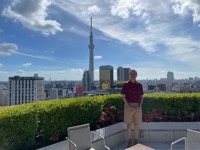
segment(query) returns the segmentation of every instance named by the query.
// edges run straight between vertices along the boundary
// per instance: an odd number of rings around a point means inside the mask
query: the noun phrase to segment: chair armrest
[[[98,136],[99,137],[103,140],[104,147],[108,150],[110,150],[110,148],[106,146],[105,142],[105,138],[99,134],[93,131],[90,132]]]
[[[91,131],[91,132],[104,140],[105,140],[105,138],[99,134],[93,131]]]
[[[71,143],[75,148],[75,150],[77,150],[77,145],[73,142],[67,137],[66,136],[66,140],[70,141],[68,142]]]
[[[171,143],[171,150],[173,149],[173,145],[183,140],[185,141],[185,149],[186,147],[186,137],[182,137],[184,138],[181,138]]]

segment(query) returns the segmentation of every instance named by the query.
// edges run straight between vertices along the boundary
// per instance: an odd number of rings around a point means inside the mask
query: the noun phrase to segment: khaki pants
[[[142,112],[141,107],[137,108],[139,110],[135,111],[132,111],[124,105],[124,122],[125,124],[129,124],[133,123],[136,124],[140,124],[142,121]]]

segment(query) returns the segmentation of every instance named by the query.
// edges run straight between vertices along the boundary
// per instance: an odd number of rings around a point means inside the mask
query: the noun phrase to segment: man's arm
[[[126,98],[125,94],[122,94],[122,98],[124,102],[127,107],[130,107],[126,99]]]
[[[142,107],[143,101],[143,95],[139,96],[141,97],[140,107]]]
[[[140,99],[141,99],[140,103],[140,107],[142,107],[143,101],[143,94],[144,96],[143,87],[141,83],[140,91],[141,89],[141,94]]]

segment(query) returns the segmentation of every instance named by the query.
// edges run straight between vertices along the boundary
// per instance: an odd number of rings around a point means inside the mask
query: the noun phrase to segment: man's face
[[[129,75],[130,77],[130,79],[135,80],[137,76],[137,72],[135,71],[131,71]]]

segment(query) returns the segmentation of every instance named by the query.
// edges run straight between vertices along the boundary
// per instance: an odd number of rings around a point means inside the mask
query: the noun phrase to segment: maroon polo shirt
[[[128,103],[141,103],[141,95],[145,94],[143,92],[143,88],[141,83],[140,85],[140,83],[136,81],[133,83],[130,81],[129,81],[123,85],[122,89],[121,94],[124,94],[126,99]]]

